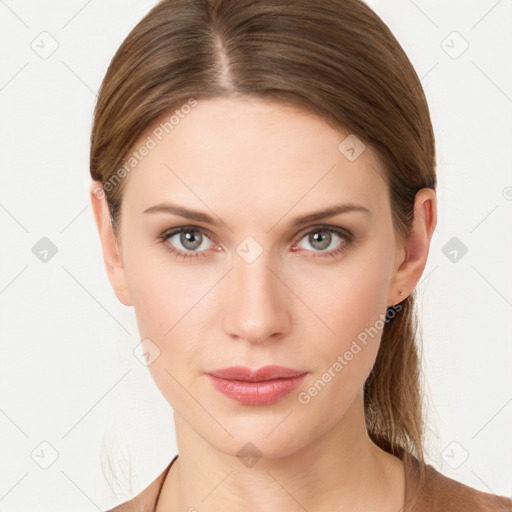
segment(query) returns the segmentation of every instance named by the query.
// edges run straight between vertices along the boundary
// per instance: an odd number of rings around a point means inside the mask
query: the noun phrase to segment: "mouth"
[[[303,370],[298,370],[272,365],[253,370],[246,367],[236,366],[210,371],[207,374],[215,388],[227,397],[244,405],[268,405],[276,402],[290,393],[300,385],[308,372]]]

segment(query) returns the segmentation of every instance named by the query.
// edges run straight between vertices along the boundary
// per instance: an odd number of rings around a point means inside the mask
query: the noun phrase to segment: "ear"
[[[428,188],[423,188],[417,192],[415,198],[414,215],[410,231],[405,242],[405,248],[400,245],[397,250],[394,271],[388,292],[388,307],[404,300],[416,286],[422,276],[427,260],[431,239],[437,223],[437,202],[435,190]],[[400,297],[400,290],[405,293]]]
[[[108,277],[111,284],[118,299],[126,306],[132,306],[133,304],[128,287],[123,262],[117,241],[114,235],[110,216],[110,212],[104,191],[101,183],[97,181],[93,181],[90,188],[90,197],[95,220],[99,234],[102,247],[103,257]]]

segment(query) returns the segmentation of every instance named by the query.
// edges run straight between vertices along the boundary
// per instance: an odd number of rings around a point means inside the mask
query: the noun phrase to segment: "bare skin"
[[[369,146],[353,162],[337,147],[348,136],[312,114],[281,104],[260,100],[218,99],[198,101],[198,105],[138,163],[127,179],[121,212],[121,231],[118,243],[114,240],[105,198],[96,197],[97,182],[91,185],[91,197],[108,276],[119,301],[135,309],[141,339],[149,338],[161,351],[149,368],[154,380],[174,411],[179,458],[166,476],[156,512],[179,511],[324,512],[336,510],[398,512],[404,504],[404,469],[401,461],[371,443],[364,422],[363,385],[376,359],[386,308],[403,300],[416,286],[424,270],[437,217],[435,191],[423,188],[416,194],[414,224],[403,246],[394,234],[387,186],[378,172],[379,163]],[[205,372],[237,364],[257,368],[271,363],[309,372],[298,390],[269,405],[243,405],[218,392]],[[307,391],[372,326],[376,331],[317,394]],[[143,213],[147,208],[166,202],[202,212],[220,222],[215,225],[166,213]],[[293,227],[294,218],[347,202],[365,207],[369,212],[354,210]],[[175,227],[189,227],[201,243],[198,247],[184,246],[179,234],[159,240],[158,236]],[[262,458],[249,468],[238,454],[245,444],[256,447]],[[240,243],[246,249],[263,251],[250,263],[237,252]],[[312,234],[320,232],[327,236],[327,248],[315,244]],[[190,258],[177,258],[167,248],[171,247]],[[323,230],[331,228],[349,231],[350,236]],[[150,128],[138,141],[141,145],[152,132]]]

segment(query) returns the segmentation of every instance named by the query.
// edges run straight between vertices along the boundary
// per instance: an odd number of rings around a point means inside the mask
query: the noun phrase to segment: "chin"
[[[249,429],[245,434],[237,436],[222,443],[217,439],[206,440],[216,447],[220,451],[230,456],[238,457],[245,466],[250,467],[263,459],[278,459],[290,456],[297,452],[307,441],[303,440],[294,433],[283,430],[283,435],[272,435],[267,438],[267,433],[259,432],[254,432],[254,429]]]
[[[290,456],[312,442],[322,434],[317,414],[314,424],[310,425],[307,418],[298,418],[300,410],[297,406],[288,405],[281,408],[270,411],[266,408],[260,408],[256,412],[254,407],[250,412],[239,411],[231,415],[222,415],[217,408],[216,420],[226,429],[218,428],[212,429],[211,422],[206,423],[198,418],[191,419],[191,425],[199,436],[222,453],[241,458],[259,458],[276,459]]]

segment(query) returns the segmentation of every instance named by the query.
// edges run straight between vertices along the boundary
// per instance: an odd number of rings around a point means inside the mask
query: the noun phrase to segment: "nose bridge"
[[[264,341],[271,336],[275,337],[288,331],[291,322],[290,301],[286,288],[274,274],[270,251],[258,250],[253,241],[248,240],[247,244],[241,243],[234,257],[233,269],[228,275],[229,287],[228,296],[224,319],[224,329],[229,335],[240,338],[244,338],[252,342]]]

